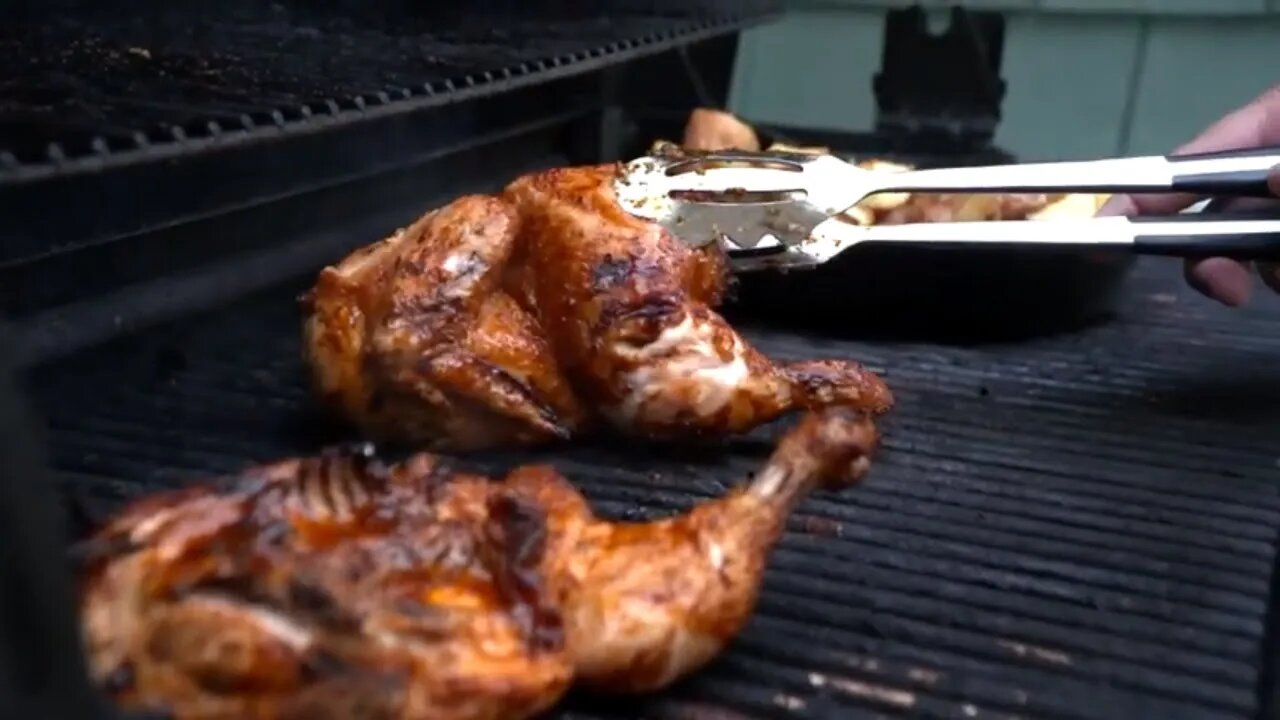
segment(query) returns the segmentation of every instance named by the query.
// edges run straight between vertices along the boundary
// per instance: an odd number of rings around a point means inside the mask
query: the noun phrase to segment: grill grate
[[[0,84],[0,166],[50,162],[144,148],[151,145],[283,125],[315,115],[335,115],[421,95],[431,95],[597,57],[696,29],[712,22],[759,13],[763,3],[706,2],[675,11],[676,4],[655,2],[554,11],[563,2],[534,2],[517,12],[515,2],[479,3],[462,15],[457,8],[431,8],[432,3],[394,3],[365,8],[358,3],[321,4],[298,0],[265,3],[254,0],[231,0],[210,8],[183,3],[151,3],[150,7],[123,9],[116,4],[61,1],[50,8],[0,16],[0,65],[8,69]]]
[[[869,344],[759,330],[749,333],[765,351],[782,358],[848,353],[885,370],[900,403],[886,424],[885,449],[869,481],[857,490],[807,501],[774,557],[756,618],[730,653],[694,679],[644,705],[646,717],[871,717],[912,713],[923,717],[1036,718],[1246,718],[1259,716],[1272,573],[1280,518],[1280,391],[1274,380],[1280,314],[1264,302],[1248,311],[1222,311],[1184,290],[1171,264],[1140,263],[1115,322],[1080,333],[1017,344],[961,347],[906,343]],[[316,424],[301,377],[293,296],[300,284],[252,296],[220,311],[64,361],[36,375],[37,398],[52,428],[53,458],[67,490],[94,516],[116,506],[122,497],[256,461],[314,449],[335,436]],[[647,452],[612,444],[582,444],[549,457],[586,491],[603,514],[648,518],[721,493],[768,451],[768,434],[762,432],[730,442],[729,454]],[[638,706],[574,699],[564,717],[635,717]],[[525,459],[509,453],[477,461],[492,468]]]

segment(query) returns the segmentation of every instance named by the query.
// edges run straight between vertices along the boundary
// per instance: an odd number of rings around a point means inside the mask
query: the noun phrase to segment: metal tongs
[[[694,248],[720,240],[736,270],[816,267],[858,243],[883,242],[952,246],[1005,245],[1036,248],[1124,248],[1138,253],[1182,257],[1222,256],[1245,260],[1280,258],[1280,213],[1182,214],[1162,216],[926,223],[861,226],[838,216],[868,196],[881,193],[1185,193],[1205,197],[1274,197],[1267,189],[1267,172],[1280,163],[1280,147],[1193,155],[1117,158],[1100,160],[931,169],[888,172],[862,169],[831,155],[766,152],[683,152],[641,158],[628,163],[614,184],[621,207],[636,216],[660,223]]]

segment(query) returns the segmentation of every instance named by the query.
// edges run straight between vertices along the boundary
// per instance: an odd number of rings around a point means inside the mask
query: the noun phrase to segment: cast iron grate
[[[62,1],[66,11],[50,8],[0,14],[0,65],[7,69],[0,81],[0,164],[56,162],[265,127],[280,127],[312,117],[356,111],[414,97],[429,96],[566,65],[652,43],[765,11],[770,3],[701,2],[681,10],[682,3],[607,3],[571,14],[554,2],[513,3],[487,2],[460,14],[457,8],[431,8],[432,3],[317,3],[295,0],[270,3],[236,0],[207,7],[188,3],[94,4]]]
[[[712,668],[661,697],[620,706],[576,700],[567,704],[569,717],[872,717],[887,715],[998,718],[1246,718],[1259,716],[1271,583],[1280,518],[1280,393],[1273,374],[1280,347],[1280,314],[1272,301],[1242,312],[1223,311],[1183,290],[1173,264],[1141,263],[1114,322],[1080,333],[1015,344],[971,347],[853,342],[761,330],[750,333],[765,351],[783,357],[848,353],[885,370],[899,397],[877,468],[861,489],[808,501],[774,558],[756,618],[739,642]],[[37,400],[51,425],[54,462],[67,492],[95,515],[127,496],[264,459],[314,449],[327,440],[310,411],[299,363],[294,293],[301,285],[259,294],[218,311],[65,361],[36,375]],[[668,512],[723,491],[769,449],[766,432],[732,442],[728,456],[646,452],[603,444],[585,444],[548,456],[587,491],[602,512],[629,518]],[[510,455],[482,461],[497,467],[519,459]]]

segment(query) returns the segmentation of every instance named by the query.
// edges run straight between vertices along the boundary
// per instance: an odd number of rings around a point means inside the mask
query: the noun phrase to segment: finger
[[[1272,262],[1257,262],[1256,268],[1265,285],[1275,292],[1280,293],[1280,263]],[[1273,168],[1268,176],[1268,187],[1272,193],[1280,197],[1280,166]]]
[[[1185,194],[1163,194],[1141,195],[1117,194],[1109,198],[1096,213],[1097,217],[1114,216],[1128,216],[1162,214],[1171,214],[1179,212],[1192,204],[1197,200],[1196,196]]]
[[[1248,303],[1252,290],[1252,279],[1249,269],[1236,261],[1225,258],[1210,258],[1196,261],[1186,261],[1184,272],[1187,283],[1202,294],[1228,306],[1240,307]]]
[[[1114,216],[1130,216],[1139,214],[1139,210],[1133,200],[1132,196],[1125,194],[1118,194],[1110,197],[1099,209],[1096,213],[1097,217]]]
[[[1269,210],[1280,208],[1280,198],[1231,198],[1215,209],[1206,209],[1206,213],[1221,212],[1231,212]],[[1272,183],[1269,177],[1268,184]]]
[[[1177,148],[1172,154],[1180,155],[1255,147],[1280,144],[1280,84],[1261,94],[1248,104],[1218,120],[1190,141]],[[1107,203],[1099,214],[1162,214],[1175,213],[1196,202],[1195,196],[1184,194],[1161,194],[1157,195],[1134,195],[1118,196]],[[1272,192],[1280,196],[1280,176],[1273,171],[1269,181]],[[1130,208],[1129,212],[1119,213],[1115,211],[1122,207]],[[1115,207],[1108,208],[1114,201]]]
[[[1275,292],[1280,293],[1280,264],[1273,262],[1259,262],[1257,265],[1257,272],[1262,279],[1265,285]]]
[[[1280,293],[1280,263],[1274,262],[1260,261],[1255,263],[1257,273],[1265,285],[1274,292]],[[1269,200],[1257,198],[1243,198],[1230,203],[1229,209],[1254,210],[1259,209],[1273,209],[1280,205],[1280,200]],[[1268,188],[1280,199],[1280,166],[1272,169],[1268,176]]]
[[[1223,198],[1224,202],[1211,208],[1206,208],[1205,212],[1247,211],[1280,208],[1280,167],[1271,171],[1268,177],[1268,185],[1278,198]],[[1115,195],[1108,199],[1098,211],[1095,216],[1131,216],[1149,214],[1142,211],[1136,203],[1133,195]],[[1168,212],[1178,212],[1187,206],[1183,206]],[[1163,215],[1163,211],[1156,211]]]
[[[1193,204],[1199,199],[1195,195],[1177,193],[1173,194],[1126,195],[1125,205],[1131,209],[1125,215],[1156,215],[1177,213]]]

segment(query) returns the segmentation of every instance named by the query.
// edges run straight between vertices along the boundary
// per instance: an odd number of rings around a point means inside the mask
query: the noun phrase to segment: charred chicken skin
[[[494,720],[534,716],[552,705],[574,680],[604,692],[633,693],[661,688],[709,662],[743,626],[753,609],[768,556],[791,509],[811,488],[846,486],[865,473],[877,437],[870,419],[849,409],[830,409],[805,416],[783,439],[750,483],[677,517],[645,523],[614,523],[594,517],[582,496],[549,466],[521,466],[500,482],[452,470],[439,458],[424,453],[388,467],[366,450],[335,452],[258,467],[217,483],[153,497],[126,509],[83,546],[82,613],[92,674],[99,686],[123,707],[169,713],[180,720],[269,719]]]
[[[719,247],[693,250],[658,225],[631,216],[617,205],[611,185],[619,168],[608,165],[549,170],[519,178],[497,196],[466,196],[425,215],[413,225],[324,269],[307,297],[304,346],[321,397],[375,438],[408,442],[436,450],[469,450],[504,445],[528,445],[569,437],[607,425],[624,432],[655,438],[714,436],[742,432],[794,410],[841,406],[881,413],[892,405],[891,393],[877,376],[853,361],[839,360],[775,363],[756,350],[713,309],[722,301],[728,280],[726,261]]]

